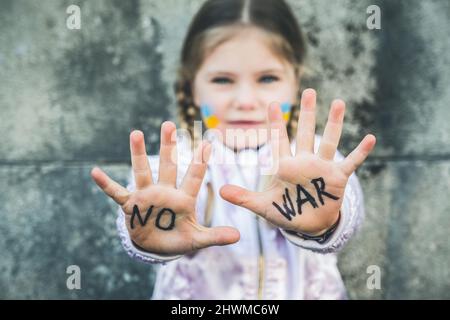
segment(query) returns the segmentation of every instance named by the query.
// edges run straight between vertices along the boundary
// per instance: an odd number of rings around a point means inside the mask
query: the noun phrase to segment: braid
[[[200,111],[198,107],[194,104],[191,86],[190,82],[183,74],[180,69],[174,88],[176,97],[177,107],[177,112],[179,120],[180,126],[183,129],[187,129],[191,137],[196,141],[200,138],[195,136],[199,133],[194,133],[194,121],[201,121]]]
[[[301,94],[301,90],[299,90],[297,98],[297,100],[291,107],[289,120],[287,122],[287,126],[286,124],[288,136],[291,139],[295,139],[295,135],[297,130],[298,125],[298,121],[300,109]]]
[[[297,97],[295,103],[291,106],[290,115],[289,119],[287,123],[287,130],[288,136],[290,140],[295,139],[295,135],[297,130],[298,124],[298,120],[300,111],[300,107],[302,91],[301,88],[298,88]],[[295,64],[294,67],[294,71],[299,83],[300,83],[302,66],[301,64]]]

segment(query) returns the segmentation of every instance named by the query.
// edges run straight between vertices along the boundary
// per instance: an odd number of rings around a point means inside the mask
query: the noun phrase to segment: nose
[[[254,87],[251,85],[243,83],[237,89],[235,103],[236,107],[240,110],[245,111],[253,110],[257,108],[257,95]]]

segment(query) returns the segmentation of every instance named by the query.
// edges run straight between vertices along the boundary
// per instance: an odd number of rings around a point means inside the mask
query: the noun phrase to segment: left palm
[[[276,173],[272,176],[267,189],[262,192],[253,192],[234,185],[226,185],[220,190],[221,195],[225,200],[248,209],[261,216],[276,226],[284,229],[313,235],[320,234],[329,228],[337,221],[342,203],[347,182],[351,174],[362,164],[374,147],[376,140],[373,135],[367,135],[355,149],[341,162],[335,162],[334,158],[341,135],[345,110],[344,101],[336,100],[332,103],[324,133],[320,143],[318,153],[314,153],[315,117],[316,94],[314,90],[308,89],[303,92],[296,141],[296,155],[292,156],[286,128],[279,106],[274,104],[269,107],[269,112],[272,152],[274,156],[274,163],[278,165]]]

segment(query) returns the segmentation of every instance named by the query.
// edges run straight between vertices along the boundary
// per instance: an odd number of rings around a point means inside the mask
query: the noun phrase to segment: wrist
[[[341,215],[341,211],[339,210],[333,223],[328,227],[324,229],[318,230],[320,231],[309,233],[311,232],[299,232],[303,234],[304,234],[308,236],[315,237],[322,236],[330,230],[332,229],[334,230],[337,226],[340,220]]]
[[[337,221],[330,227],[326,229],[319,232],[313,234],[300,232],[296,232],[285,230],[290,234],[296,235],[305,240],[312,240],[316,241],[321,244],[327,242],[337,228],[339,224],[341,216],[341,211],[339,211]]]
[[[149,254],[153,253],[145,249],[139,245],[134,241],[131,238],[131,242],[134,247],[141,251],[147,253],[151,253]]]

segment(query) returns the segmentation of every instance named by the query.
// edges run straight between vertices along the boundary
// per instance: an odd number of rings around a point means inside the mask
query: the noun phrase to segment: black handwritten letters
[[[297,212],[296,210],[290,196],[289,191],[286,187],[285,192],[283,195],[283,208],[275,202],[272,203],[278,211],[287,219],[291,221],[296,214],[296,212],[300,215],[302,214],[302,206],[309,202],[313,208],[318,208],[319,206],[315,198],[304,188],[298,184],[296,186],[297,199],[296,197]],[[314,186],[316,191],[317,197],[321,205],[324,205],[324,197],[327,197],[333,200],[338,200],[339,198],[325,191],[325,183],[323,178],[319,177],[310,181]]]
[[[168,208],[162,208],[158,213],[155,222],[155,226],[161,230],[167,231],[173,229],[175,225],[175,212]],[[137,205],[134,205],[133,212],[131,217],[130,224],[131,229],[135,229],[135,220],[137,217],[138,223],[139,221],[140,226],[145,226],[152,213],[154,206],[150,206],[144,218],[142,218]],[[164,216],[169,216],[169,223],[163,226],[161,221]]]
[[[162,208],[164,209],[160,210],[157,216],[155,223],[156,227],[157,227],[162,230],[170,230],[174,228],[175,222],[175,214],[171,209],[167,208]],[[168,225],[166,226],[162,226],[161,223],[161,218],[162,218],[164,214],[169,215],[170,217],[170,221]]]

